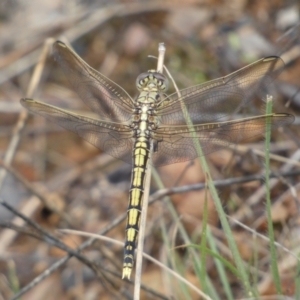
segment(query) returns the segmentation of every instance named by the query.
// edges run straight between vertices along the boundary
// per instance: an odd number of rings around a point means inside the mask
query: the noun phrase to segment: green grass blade
[[[190,253],[193,260],[194,265],[194,269],[198,278],[199,278],[199,283],[200,281],[202,268],[206,266],[201,266],[201,262],[198,253],[195,249],[190,249],[191,253]],[[207,286],[208,290],[208,294],[212,299],[216,300],[220,300],[220,298],[209,277],[207,276],[206,276],[204,285]],[[179,217],[172,203],[169,198],[170,197],[165,197],[166,201],[165,202],[169,212],[174,220],[178,220],[180,218]],[[184,227],[181,223],[182,222],[178,222],[178,230],[182,238],[186,244],[191,244],[191,241]],[[164,186],[157,171],[153,168],[152,172],[153,180],[160,189],[164,188]],[[200,284],[203,285],[203,283]]]
[[[207,253],[206,249],[207,249],[207,233],[208,213],[208,208],[207,201],[208,203],[207,187],[205,190],[205,196],[203,214],[203,220],[202,224],[203,224],[202,228],[201,241],[201,265],[203,266],[200,272],[200,277],[202,284],[203,289],[207,294],[208,288],[206,284],[206,269]]]
[[[248,274],[243,261],[239,253],[237,245],[235,241],[229,224],[220,199],[217,191],[213,183],[208,166],[205,158],[199,141],[195,133],[194,134],[194,143],[197,153],[199,157],[202,168],[207,179],[207,183],[217,211],[224,231],[227,239],[228,244],[232,254],[233,259],[236,265],[239,272],[239,278],[245,290],[247,297],[252,297],[257,295],[256,291],[252,287],[249,278]],[[192,133],[194,132],[193,128],[193,124],[190,118],[188,111],[185,106],[184,101],[181,101],[181,106],[186,122],[187,126],[190,128]],[[182,99],[180,93],[174,81],[174,86],[177,91],[179,99]]]
[[[300,271],[300,264],[298,261],[297,267],[295,279],[295,289],[296,287],[295,294],[295,299],[300,299],[300,275],[299,277]]]
[[[198,140],[195,144],[197,151],[201,164],[203,170],[206,175],[207,181],[211,195],[214,201],[215,206],[228,242],[229,247],[232,253],[232,256],[239,271],[239,277],[245,290],[248,297],[251,297],[257,295],[251,285],[248,274],[243,261],[239,253],[237,245],[235,241],[229,224],[220,199],[217,191],[213,183],[210,173],[209,168],[201,148],[200,142]],[[184,110],[184,114],[186,118],[187,125],[193,128],[193,125],[188,115],[188,113],[183,103],[181,108]]]
[[[230,300],[234,299],[230,285],[228,279],[228,275],[227,277],[225,269],[226,265],[233,273],[236,268],[235,269],[233,265],[231,269],[231,264],[227,266],[227,261],[223,259],[224,258],[219,255],[218,249],[215,242],[214,237],[211,232],[209,228],[208,227],[207,233],[209,244],[209,245],[212,250],[210,254],[214,257],[214,261],[221,281],[226,295],[226,299]]]

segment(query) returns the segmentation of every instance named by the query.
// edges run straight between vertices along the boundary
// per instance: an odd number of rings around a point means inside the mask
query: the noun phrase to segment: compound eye
[[[149,71],[141,74],[137,77],[136,84],[138,90],[141,90],[147,86],[150,80],[151,81],[156,82],[157,88],[164,92],[167,91],[168,87],[168,81],[163,74],[160,73],[153,70],[151,70]]]
[[[162,91],[165,92],[168,90],[169,84],[168,80],[165,78],[163,79],[165,80],[160,80],[159,82],[159,86]]]
[[[145,73],[143,73],[138,76],[136,80],[136,85],[138,89],[139,90],[143,89],[146,85],[149,79],[148,77],[149,73],[147,72]]]
[[[156,73],[154,75],[157,80],[159,89],[164,92],[168,90],[168,86],[169,86],[167,78],[162,74],[158,72],[154,72]]]

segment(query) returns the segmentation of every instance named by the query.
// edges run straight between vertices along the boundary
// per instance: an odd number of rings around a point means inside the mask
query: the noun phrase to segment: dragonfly
[[[266,57],[224,77],[193,86],[171,94],[167,96],[168,80],[162,73],[151,70],[137,76],[136,85],[139,95],[134,99],[120,86],[91,67],[63,42],[58,41],[53,44],[53,54],[79,96],[93,112],[97,113],[98,118],[85,116],[29,98],[21,99],[21,104],[30,111],[40,115],[73,132],[108,154],[125,162],[132,164],[132,172],[127,219],[122,278],[130,279],[134,263],[134,257],[141,215],[141,209],[144,193],[145,176],[152,142],[153,147],[151,164],[156,167],[195,159],[199,154],[196,143],[200,143],[202,151],[201,155],[205,155],[230,145],[239,143],[265,133],[266,128],[273,128],[292,123],[294,119],[293,115],[282,113],[263,114],[244,118],[233,118],[240,111],[247,111],[252,107],[255,96],[265,92],[265,87],[270,85],[278,71],[284,66],[282,59],[276,56]]]

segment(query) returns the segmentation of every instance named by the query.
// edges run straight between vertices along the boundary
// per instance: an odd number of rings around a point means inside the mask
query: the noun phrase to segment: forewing
[[[197,124],[201,123],[225,121],[231,119],[234,114],[244,109],[247,104],[250,108],[249,102],[257,95],[261,97],[265,97],[267,92],[266,88],[273,80],[284,64],[280,57],[271,56],[260,60],[224,77],[185,89],[180,91],[180,96],[176,93],[168,96],[157,111],[161,119],[161,125],[182,125],[186,124],[184,116],[183,109],[186,109],[192,122]]]
[[[203,155],[213,152],[225,147],[233,147],[236,143],[241,143],[259,136],[261,137],[266,131],[266,124],[269,124],[271,128],[277,127],[293,123],[294,116],[287,114],[272,114],[268,116],[259,116],[251,118],[217,123],[195,125],[191,128],[186,125],[168,127],[164,126],[157,129],[153,137],[156,143],[154,143],[156,152],[153,153],[153,165],[158,166],[190,160],[199,156],[197,148],[200,144]]]
[[[91,67],[85,62],[72,50],[63,43],[59,41],[56,41],[53,46],[54,57],[58,62],[74,88],[84,102],[96,113],[103,119],[110,120],[114,122],[120,122],[129,120],[132,114],[133,105],[133,101],[126,91],[109,79]]]
[[[132,134],[130,128],[126,125],[103,121],[79,115],[32,99],[22,99],[21,104],[31,112],[36,113],[61,126],[75,133],[98,148],[110,155],[131,164],[132,162],[132,151],[133,143]]]

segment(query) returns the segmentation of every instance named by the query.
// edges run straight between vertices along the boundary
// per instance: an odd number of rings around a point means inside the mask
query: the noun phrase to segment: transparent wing
[[[131,129],[126,125],[103,121],[79,115],[76,114],[32,99],[21,99],[21,104],[30,111],[36,113],[61,126],[68,130],[78,134],[78,135],[98,148],[110,155],[131,164],[132,162],[132,152],[133,142]]]
[[[284,62],[278,57],[272,56],[260,60],[224,77],[185,89],[180,91],[180,97],[176,92],[166,98],[157,112],[161,119],[161,125],[184,125],[186,123],[182,109],[184,105],[193,123],[199,124],[203,123],[225,121],[231,119],[234,114],[244,109],[248,105],[247,109],[251,108],[250,102],[257,94],[261,97],[265,97],[267,92],[266,89],[273,80],[277,72],[284,66]]]
[[[97,71],[92,68],[77,55],[74,51],[67,47],[64,43],[58,41],[54,43],[53,48],[54,56],[60,65],[77,93],[86,104],[103,119],[110,120],[114,122],[120,122],[129,120],[132,114],[133,105],[133,101],[126,91],[109,79]]]
[[[287,114],[272,114],[270,115],[260,116],[243,119],[224,122],[196,125],[190,128],[186,125],[176,126],[162,126],[156,130],[153,137],[155,141],[155,151],[153,154],[153,165],[160,166],[190,160],[199,156],[197,150],[197,145],[201,145],[203,155],[216,151],[222,148],[231,146],[238,143],[253,139],[254,137],[263,135],[266,131],[266,124],[270,124],[273,128],[292,123],[295,116]]]

